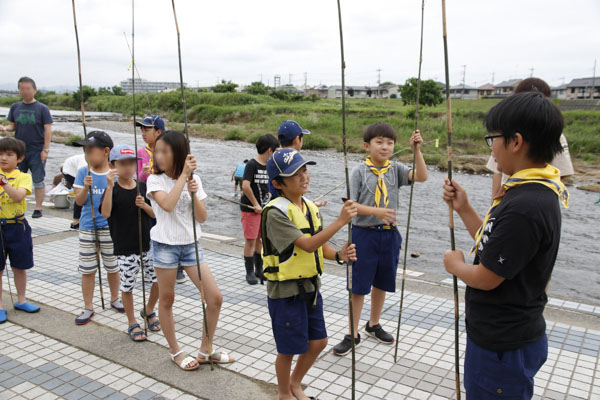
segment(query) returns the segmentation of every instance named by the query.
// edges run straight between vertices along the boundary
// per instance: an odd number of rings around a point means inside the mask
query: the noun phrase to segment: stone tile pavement
[[[398,364],[393,363],[393,346],[382,345],[371,339],[365,339],[357,349],[357,399],[454,399],[454,352],[453,301],[421,293],[407,291],[405,295],[402,327],[400,333]],[[214,344],[215,350],[228,350],[239,360],[226,368],[248,377],[270,383],[276,383],[274,361],[276,354],[266,302],[265,286],[249,286],[245,283],[240,256],[205,250],[205,257],[225,298]],[[40,334],[23,332],[21,328],[9,323],[0,327],[0,339],[1,355],[0,366],[11,365],[0,372],[0,385],[14,394],[27,398],[30,392],[46,396],[63,396],[56,393],[57,387],[67,385],[59,382],[60,376],[71,373],[87,379],[115,398],[123,394],[137,398],[177,395],[175,388],[147,385],[135,392],[134,386],[121,387],[109,378],[101,378],[69,358],[70,350],[59,342],[46,339]],[[549,358],[535,379],[535,399],[600,399],[600,374],[599,370],[600,331],[548,320]],[[332,354],[331,349],[347,331],[347,297],[344,278],[327,273],[323,278],[322,296],[330,342],[304,380],[308,394],[322,399],[350,399],[350,356],[340,358]],[[34,250],[36,265],[29,275],[28,291],[30,299],[77,315],[81,309],[80,277],[77,271],[77,237],[71,237],[36,245]],[[177,286],[174,312],[178,337],[185,350],[194,353],[199,345],[202,326],[199,293],[189,281]],[[122,332],[126,336],[126,317],[111,310],[102,311],[96,289],[94,321]],[[395,332],[400,298],[398,291],[387,299],[381,322],[388,331]],[[44,218],[30,221],[35,234],[43,234],[44,230],[63,231],[69,220]],[[464,351],[466,338],[464,328],[464,303],[461,303],[460,348]],[[161,334],[150,334],[148,339],[165,347],[166,341]],[[25,346],[9,338],[14,332],[31,342]],[[31,377],[20,382],[14,368],[20,368]],[[110,368],[122,368],[104,359],[106,371],[116,376]],[[48,358],[51,346],[60,347],[59,355]],[[136,304],[141,305],[141,289],[134,293]],[[51,373],[58,367],[66,369],[58,378]],[[597,309],[585,309],[576,304],[575,309],[593,314]],[[571,308],[556,299],[552,306]],[[137,372],[121,371],[126,377]],[[369,310],[370,304],[366,298],[364,310]],[[361,325],[366,324],[367,312]]]

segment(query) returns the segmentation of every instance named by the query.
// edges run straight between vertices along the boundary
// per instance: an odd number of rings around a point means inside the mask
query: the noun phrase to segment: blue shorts
[[[544,334],[541,338],[518,349],[500,352],[488,350],[476,345],[467,335],[467,340],[464,367],[464,383],[467,400],[480,399],[501,399],[528,400],[532,398],[534,389],[534,377],[546,360],[548,353],[548,337]]]
[[[160,243],[161,242],[151,241],[151,246],[153,254],[155,268],[173,269],[177,269],[180,265],[185,267],[190,266],[194,266],[204,263],[204,258],[203,253],[201,248],[199,248],[199,259],[197,263],[194,243],[183,245],[172,245]]]
[[[2,229],[2,237],[3,241],[0,241],[0,271],[5,270],[6,261],[4,254],[10,259],[11,267],[15,269],[26,270],[32,268],[34,264],[33,257],[32,231],[26,219],[22,219],[22,223],[8,223],[0,222],[0,229]]]
[[[352,268],[352,293],[359,295],[365,295],[370,293],[371,287],[375,287],[381,290],[389,292],[395,292],[396,286],[396,277],[400,253],[402,238],[397,228],[383,229],[381,225],[375,228],[366,228],[355,226],[352,227],[352,241],[356,246],[356,251],[357,261],[354,262]]]
[[[22,172],[26,173],[30,170],[32,175],[33,187],[36,188],[44,188],[45,172],[45,168],[46,162],[41,161],[41,151],[34,150],[36,151],[27,151],[24,160],[20,163],[19,163],[18,167]]]
[[[285,354],[302,354],[308,352],[308,341],[317,340],[327,338],[327,334],[323,312],[323,304],[321,294],[318,292],[317,305],[308,312],[306,302],[299,296],[275,299],[268,298],[268,307],[272,322],[273,333],[278,353]]]

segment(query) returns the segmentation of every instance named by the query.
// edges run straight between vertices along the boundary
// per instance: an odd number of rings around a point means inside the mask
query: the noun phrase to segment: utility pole
[[[307,72],[302,73],[304,74],[304,89],[308,88],[307,87]]]
[[[593,72],[592,82],[592,86],[590,95],[590,99],[593,99],[595,88],[595,78],[596,66],[596,62],[597,60],[595,58]]]
[[[529,77],[533,77],[534,68],[532,67],[528,70],[530,70],[530,74]]]
[[[495,72],[493,72],[492,75],[492,79],[491,84],[494,85],[495,76]]]
[[[281,79],[280,75],[275,75],[274,78],[274,88],[276,91],[279,85],[280,87]]]
[[[290,73],[289,72],[288,80],[288,84],[291,85],[292,78],[292,74]]]
[[[260,82],[263,83],[263,75],[264,74],[260,73]]]
[[[378,69],[376,70],[378,74],[378,81],[377,79],[378,88],[381,84],[381,73],[382,69]]]
[[[462,100],[464,97],[465,87],[466,83],[465,78],[466,80],[466,65],[462,65],[463,69],[462,87],[461,98]]]

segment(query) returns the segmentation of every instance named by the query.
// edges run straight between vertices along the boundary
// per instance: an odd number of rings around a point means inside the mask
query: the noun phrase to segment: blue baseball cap
[[[122,160],[127,159],[132,159],[139,160],[140,158],[136,156],[135,150],[132,146],[124,144],[119,144],[112,148],[109,154],[109,160],[110,162]]]
[[[289,148],[283,148],[285,149],[276,150],[267,162],[267,171],[270,182],[278,176],[285,177],[289,177],[293,175],[305,165],[316,165],[316,162],[312,161],[306,161],[297,150]]]
[[[310,131],[302,128],[297,122],[291,120],[287,120],[282,123],[279,127],[278,132],[278,139],[281,141],[292,141],[294,138],[303,134],[310,134]]]
[[[163,120],[160,116],[156,115],[151,115],[146,117],[141,121],[136,121],[136,126],[145,127],[151,127],[153,128],[162,130],[164,133],[165,129],[165,125]]]

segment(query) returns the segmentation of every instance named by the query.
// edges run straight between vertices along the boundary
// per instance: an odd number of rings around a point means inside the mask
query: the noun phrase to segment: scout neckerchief
[[[370,171],[374,173],[378,177],[378,181],[375,193],[375,199],[376,207],[379,208],[380,206],[382,195],[383,197],[383,207],[387,207],[389,203],[388,192],[384,177],[384,175],[391,167],[391,163],[387,160],[382,168],[378,169],[373,163],[369,157],[365,162],[368,167],[369,167]]]
[[[569,193],[564,185],[560,180],[560,171],[548,163],[544,168],[532,168],[519,171],[511,176],[503,186],[501,190],[494,198],[494,200],[483,221],[482,225],[477,232],[475,236],[475,244],[472,248],[469,254],[473,253],[478,247],[483,239],[485,227],[492,213],[500,203],[504,195],[511,188],[520,185],[530,183],[536,183],[544,185],[554,191],[564,206],[568,208]]]
[[[144,148],[149,157],[149,167],[152,172],[153,169],[153,150],[148,146],[150,145],[146,145]]]

